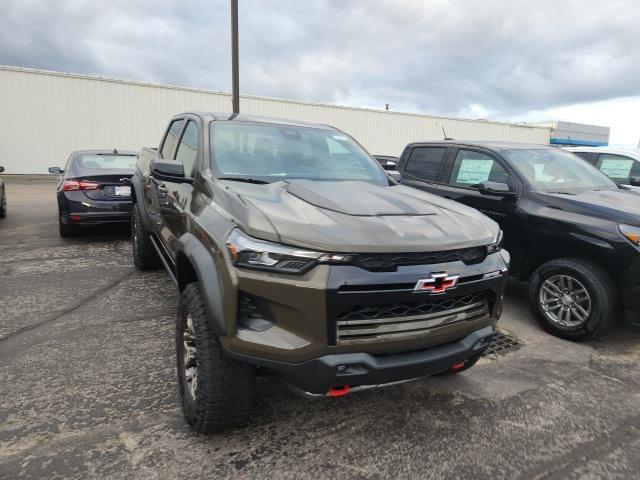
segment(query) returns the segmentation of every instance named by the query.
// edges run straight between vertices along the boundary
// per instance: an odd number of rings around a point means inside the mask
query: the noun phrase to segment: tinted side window
[[[637,176],[637,173],[640,168],[640,162],[638,162],[632,158],[621,155],[611,154],[599,154],[598,168],[609,177],[614,180],[621,182],[628,182],[630,176]]]
[[[171,159],[171,155],[175,146],[178,141],[178,136],[182,127],[184,120],[180,119],[172,122],[172,123],[163,143],[162,150],[161,149],[162,158],[167,159]]]
[[[437,175],[445,154],[446,148],[442,147],[417,147],[412,151],[405,168],[405,172],[410,175],[423,180],[434,181],[437,179]]]
[[[186,127],[176,153],[176,161],[183,163],[184,171],[186,176],[192,176],[194,165],[196,161],[198,153],[198,129],[197,124],[193,121],[189,121]]]
[[[502,166],[491,157],[482,153],[470,150],[459,150],[456,156],[449,183],[452,185],[466,187],[473,187],[480,183],[488,181],[511,184],[508,174]]]

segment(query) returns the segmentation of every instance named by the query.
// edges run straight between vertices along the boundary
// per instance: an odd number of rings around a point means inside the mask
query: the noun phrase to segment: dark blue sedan
[[[130,222],[132,209],[130,179],[134,172],[137,156],[137,152],[112,150],[83,150],[74,152],[69,156],[64,171],[58,167],[49,168],[50,173],[61,175],[57,187],[57,196],[59,216],[59,230],[62,237],[70,237],[78,234],[82,226],[110,223]]]

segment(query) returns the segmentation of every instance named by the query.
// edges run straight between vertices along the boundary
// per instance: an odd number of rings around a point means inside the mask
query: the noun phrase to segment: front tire
[[[138,270],[146,270],[154,268],[159,265],[159,258],[157,253],[152,245],[149,232],[145,228],[139,206],[136,202],[133,207],[131,222],[131,234],[134,263]]]
[[[177,314],[176,331],[177,362],[179,386],[185,419],[197,433],[208,434],[244,424],[249,416],[255,392],[255,369],[251,366],[237,361],[225,355],[218,339],[211,329],[199,284],[195,282],[186,286],[181,295]]]
[[[572,340],[580,340],[601,335],[612,326],[616,317],[618,301],[614,281],[606,271],[593,262],[581,259],[556,259],[541,265],[532,275],[529,284],[529,300],[530,308],[537,320],[545,330],[561,338]]]

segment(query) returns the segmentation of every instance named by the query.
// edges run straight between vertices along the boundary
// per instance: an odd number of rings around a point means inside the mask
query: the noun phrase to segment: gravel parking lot
[[[133,268],[127,228],[99,228],[71,241],[59,238],[52,180],[8,179],[9,216],[0,223],[0,479],[41,478],[294,478],[635,478],[640,468],[640,335],[620,325],[602,340],[579,344],[559,340],[541,331],[529,314],[521,285],[511,285],[500,327],[525,342],[521,349],[500,357],[485,358],[474,368],[455,377],[424,379],[394,387],[356,394],[344,398],[313,401],[295,398],[279,380],[263,377],[249,426],[212,437],[196,437],[182,419],[175,378],[174,325],[176,291],[163,271],[140,273]]]

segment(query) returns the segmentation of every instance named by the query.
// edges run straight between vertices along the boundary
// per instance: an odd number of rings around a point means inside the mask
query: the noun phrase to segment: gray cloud
[[[638,23],[640,3],[634,0],[503,1],[499,0],[359,0],[240,0],[241,58],[241,86],[243,93],[289,98],[382,107],[387,102],[395,109],[454,115],[484,114],[502,118],[574,103],[597,101],[640,94],[640,39]],[[230,89],[229,24],[228,0],[152,0],[99,2],[75,0],[4,0],[0,20],[0,63],[182,85],[215,90]]]

